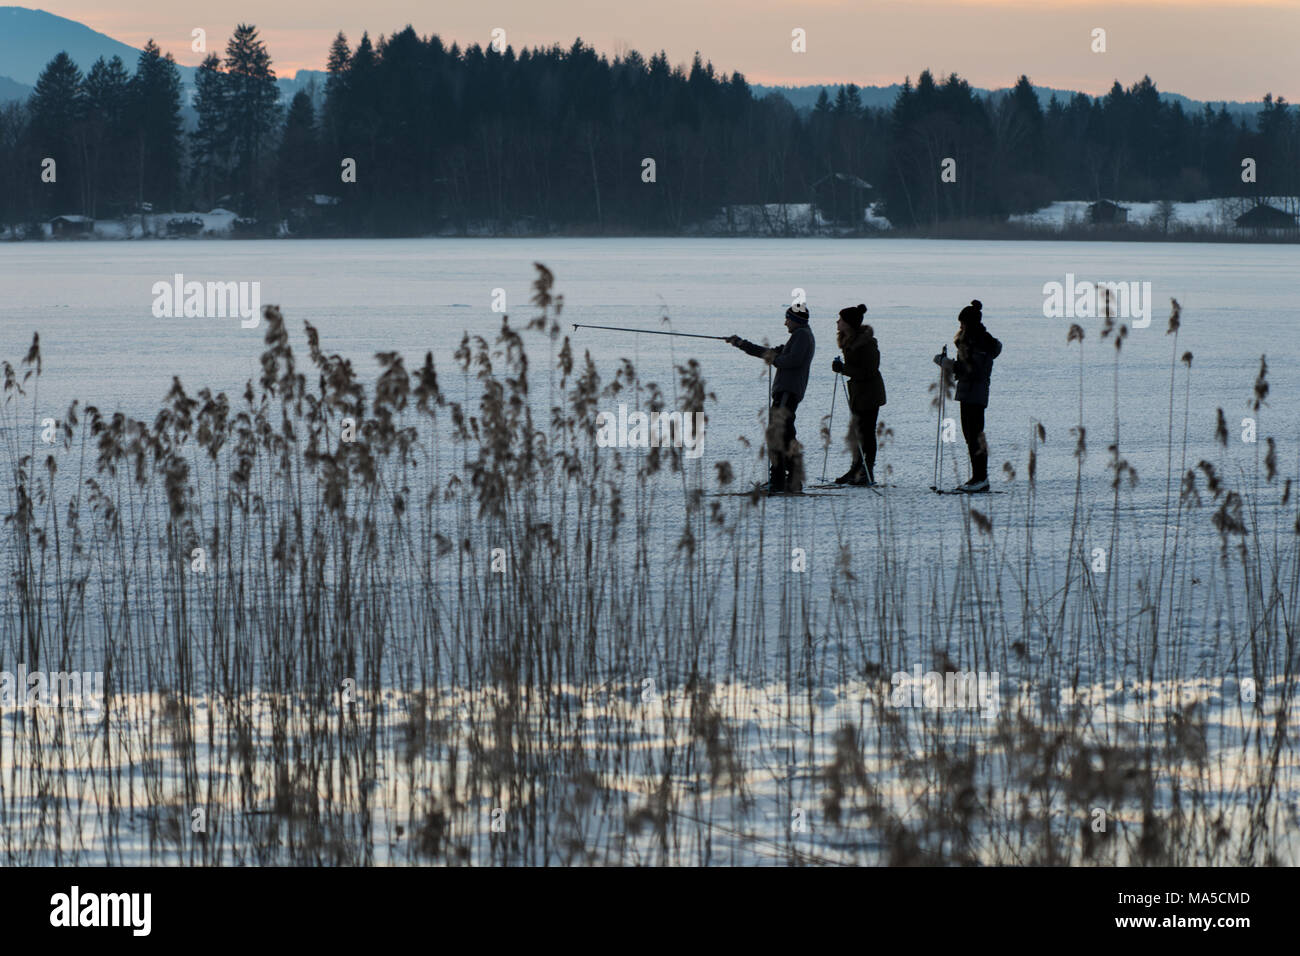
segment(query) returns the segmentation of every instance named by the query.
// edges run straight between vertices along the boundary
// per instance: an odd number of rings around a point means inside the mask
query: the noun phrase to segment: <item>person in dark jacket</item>
[[[936,354],[934,361],[953,374],[957,382],[955,396],[961,407],[961,424],[971,462],[972,476],[956,490],[970,493],[988,491],[988,450],[984,431],[985,413],[989,398],[991,374],[994,362],[1002,350],[1002,344],[988,332],[982,321],[982,304],[976,299],[959,313],[959,329],[954,339],[957,351],[956,359]]]
[[[880,371],[880,351],[871,326],[862,323],[868,308],[863,304],[841,310],[837,323],[837,341],[844,358],[836,358],[832,364],[832,371],[848,376],[848,386],[850,418],[848,441],[854,449],[854,459],[850,470],[835,480],[835,484],[875,485],[874,470],[877,449],[876,428],[880,407],[886,404],[885,386]]]
[[[727,339],[728,343],[756,357],[760,357],[777,369],[772,386],[767,439],[770,464],[769,494],[802,492],[803,468],[801,448],[796,440],[795,417],[797,408],[805,393],[811,363],[815,349],[815,340],[809,325],[809,314],[805,305],[798,303],[786,310],[785,325],[791,336],[785,344],[774,348],[764,348],[733,334]]]

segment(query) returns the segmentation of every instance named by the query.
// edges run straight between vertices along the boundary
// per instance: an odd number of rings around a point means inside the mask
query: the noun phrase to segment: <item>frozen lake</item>
[[[822,470],[818,420],[830,411],[836,311],[864,301],[882,350],[889,430],[876,470],[888,487],[760,503],[734,496],[689,512],[680,476],[606,471],[597,486],[630,516],[617,535],[606,496],[591,508],[551,486],[511,516],[520,543],[541,523],[564,537],[501,590],[484,562],[502,528],[455,503],[418,508],[458,455],[425,438],[413,473],[403,522],[331,617],[307,617],[319,579],[284,577],[270,528],[301,528],[280,499],[222,529],[249,548],[215,578],[244,596],[246,617],[208,578],[168,577],[158,509],[117,479],[130,533],[120,551],[68,562],[93,578],[74,615],[32,636],[15,588],[4,599],[3,668],[38,648],[91,672],[111,653],[121,692],[110,718],[116,800],[149,807],[106,829],[100,796],[79,797],[61,849],[95,861],[213,860],[183,826],[195,804],[224,814],[221,861],[282,861],[279,826],[303,829],[289,859],[410,862],[445,852],[444,837],[474,862],[878,862],[882,860],[1061,862],[1023,832],[1032,805],[1078,856],[1074,815],[1104,808],[1128,836],[1096,859],[1133,861],[1146,797],[1161,813],[1190,791],[1226,815],[1234,840],[1202,855],[1200,837],[1170,836],[1169,860],[1223,863],[1262,855],[1251,834],[1273,828],[1272,848],[1293,863],[1297,757],[1291,743],[1271,751],[1278,709],[1294,710],[1295,493],[1280,501],[1300,462],[1294,246],[937,241],[551,239],[274,242],[103,242],[0,245],[0,355],[16,366],[39,331],[44,365],[36,417],[59,417],[71,399],[152,421],[173,380],[238,396],[260,373],[264,331],[231,318],[155,318],[155,282],[259,283],[261,303],[279,305],[311,388],[302,321],[319,329],[322,349],[351,359],[372,396],[379,352],[401,352],[411,373],[431,351],[444,394],[475,415],[482,386],[453,359],[464,332],[496,341],[502,292],[514,328],[527,325],[534,261],[554,271],[567,335],[608,383],[624,358],[672,399],[677,365],[696,358],[713,395],[702,457],[688,464],[688,481],[715,490],[715,463],[730,461],[741,483],[761,479],[767,376],[763,363],[716,341],[569,329],[570,322],[685,331],[783,342],[782,314],[797,289],[805,293],[819,347],[798,423],[812,477]],[[972,500],[932,496],[934,354],[953,337],[958,309],[975,297],[1004,349],[995,366],[987,424],[994,495]],[[12,712],[0,726],[0,774],[21,805],[6,835],[14,857],[49,860],[56,841],[33,823],[49,794],[51,756]],[[1147,315],[1130,317],[1118,373],[1099,317],[1046,317],[1044,285],[1087,281],[1151,284]],[[1226,487],[1248,494],[1249,560],[1230,557],[1210,515],[1223,499],[1178,512],[1178,475],[1212,460]],[[889,702],[890,674],[935,668],[990,677],[987,714]],[[379,734],[368,739],[330,694],[342,674],[357,674]],[[537,421],[549,422],[551,345],[528,334]],[[95,793],[96,739],[72,733],[68,771]],[[1190,380],[1179,363],[1170,422],[1169,298],[1183,306],[1176,354],[1194,353]],[[978,819],[958,835],[948,829],[965,772],[982,795]],[[1140,478],[1115,498],[1108,464],[1118,408],[1120,453]],[[12,456],[28,451],[27,407],[3,421]],[[1249,405],[1262,353],[1270,356],[1268,404],[1256,414]],[[1088,437],[1076,523],[1074,427],[1081,417]],[[846,469],[841,395],[827,477]],[[966,478],[964,445],[947,444],[946,486]],[[214,487],[192,442],[191,454],[201,510]],[[489,827],[494,811],[528,814],[526,831]],[[334,762],[330,733],[356,747],[356,760]],[[1036,495],[1027,488],[1028,454],[1038,424]],[[1267,436],[1275,440],[1277,480],[1262,478]],[[180,579],[191,594],[188,612],[169,602]],[[1213,441],[1217,408],[1229,425],[1226,448]],[[198,516],[201,540],[228,510]],[[1085,329],[1083,347],[1065,342],[1072,321]],[[331,836],[321,837],[317,802],[325,800]],[[1256,442],[1242,441],[1244,417],[1257,418]],[[1081,567],[1100,546],[1107,570]],[[318,578],[333,587],[337,551]],[[683,523],[698,535],[683,558]],[[278,487],[263,469],[253,486]]]
[[[281,305],[293,340],[300,343],[303,319],[320,329],[323,347],[351,358],[364,379],[374,368],[374,352],[399,350],[413,367],[429,349],[445,375],[464,330],[493,339],[501,318],[491,310],[498,288],[517,328],[533,314],[527,300],[535,261],[551,267],[570,322],[661,328],[659,315],[670,314],[675,330],[783,341],[782,315],[794,289],[805,289],[819,346],[808,393],[798,415],[805,445],[814,445],[815,420],[830,411],[835,315],[841,307],[865,301],[879,341],[889,400],[880,417],[895,431],[895,445],[880,455],[900,485],[930,484],[934,429],[928,389],[935,379],[931,356],[952,339],[957,311],[973,297],[983,301],[987,327],[1005,343],[994,376],[987,426],[994,472],[1007,460],[1022,465],[1031,421],[1043,422],[1049,441],[1038,462],[1043,480],[1074,474],[1068,429],[1078,421],[1078,346],[1065,347],[1070,321],[1084,326],[1084,416],[1091,440],[1087,474],[1104,475],[1112,405],[1111,346],[1099,340],[1100,319],[1044,318],[1044,284],[1076,279],[1151,283],[1151,325],[1132,329],[1124,347],[1119,387],[1123,452],[1142,477],[1163,474],[1171,340],[1165,333],[1171,297],[1185,310],[1178,350],[1194,353],[1191,434],[1200,457],[1207,453],[1218,406],[1234,427],[1244,415],[1261,354],[1275,355],[1270,374],[1275,399],[1262,416],[1264,433],[1276,436],[1284,472],[1295,461],[1300,369],[1286,360],[1300,315],[1294,281],[1300,259],[1296,246],[1128,243],[652,239],[390,240],[386,241],[13,243],[0,245],[0,353],[16,363],[39,330],[45,361],[41,405],[57,413],[73,398],[136,415],[149,415],[177,375],[190,394],[203,386],[236,394],[258,371],[263,329],[241,329],[238,319],[154,318],[152,285],[181,273],[187,281],[260,282],[262,303]],[[622,356],[634,360],[643,378],[671,384],[673,364],[696,357],[717,397],[703,461],[736,457],[738,435],[756,436],[767,381],[763,364],[721,343],[581,330],[574,348],[590,351],[605,378]],[[1254,448],[1236,440],[1229,450],[1253,461]]]

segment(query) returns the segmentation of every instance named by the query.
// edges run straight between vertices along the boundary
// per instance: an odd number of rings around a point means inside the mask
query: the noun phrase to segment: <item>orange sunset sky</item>
[[[211,47],[221,48],[237,21],[255,22],[267,43],[279,75],[290,75],[299,68],[322,69],[330,39],[341,28],[353,43],[368,29],[373,38],[410,24],[422,35],[437,33],[448,42],[488,44],[493,28],[503,28],[512,47],[571,43],[578,35],[602,52],[666,50],[674,63],[687,63],[697,49],[721,71],[739,70],[752,82],[768,84],[855,83],[884,86],[928,67],[941,74],[955,71],[979,87],[1007,86],[1023,71],[1039,85],[1103,93],[1117,77],[1126,85],[1149,73],[1163,90],[1207,100],[1254,100],[1267,92],[1300,99],[1300,0],[1142,0],[1120,3],[1088,3],[1071,0],[564,0],[474,0],[467,2],[312,0],[129,0],[119,3],[73,0],[47,3],[43,8],[137,46],[152,36],[181,63],[196,65],[203,56],[190,50],[191,30],[204,27]],[[1091,52],[1091,31],[1099,26],[1107,31],[1107,53]],[[791,52],[791,30],[806,30],[807,53]]]

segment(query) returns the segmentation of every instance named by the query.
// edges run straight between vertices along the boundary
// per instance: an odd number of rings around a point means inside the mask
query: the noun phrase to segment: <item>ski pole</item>
[[[948,369],[944,366],[941,370],[941,409],[940,413],[941,421],[946,417],[946,407],[948,374]],[[937,487],[941,487],[940,482],[942,482],[942,473],[944,458],[944,454],[941,440],[940,447],[940,471],[939,480],[936,484]],[[947,345],[945,344],[942,349],[942,354],[945,359],[947,358]]]
[[[938,414],[936,425],[936,441],[934,459],[933,483],[930,490],[938,491],[941,471],[941,436],[943,416],[946,396],[945,377],[945,368],[941,361],[939,371],[939,378],[938,382],[939,392],[937,408]],[[943,358],[947,358],[947,348],[945,343],[941,354]]]
[[[941,369],[940,422],[940,433],[942,430],[942,423],[946,413],[947,374],[945,369]],[[939,474],[936,480],[936,489],[941,488],[944,456],[941,439],[939,445]],[[943,349],[946,358],[946,344]]]
[[[941,390],[941,401],[940,414],[941,426],[946,414],[946,408],[948,373],[948,369],[943,367],[940,374]],[[943,465],[945,457],[941,439],[939,454],[939,475],[935,486],[941,489],[943,478]],[[947,348],[946,343],[942,349],[942,356],[947,359]]]
[[[820,480],[824,483],[826,480],[826,471],[829,449],[833,426],[835,404],[839,389],[840,373],[836,373],[836,379],[833,394],[832,404],[828,426],[828,435],[824,453],[823,466]]]
[[[707,335],[659,330],[651,330],[580,324],[575,323],[572,327],[575,331],[580,328],[607,330],[647,334],[655,334],[686,337],[694,337],[726,341],[729,337],[725,336]]]
[[[772,487],[772,470],[777,462],[771,446],[776,443],[776,438],[772,432],[772,367],[768,364],[767,371],[767,428],[763,428],[763,444],[767,446],[767,487],[770,491]]]

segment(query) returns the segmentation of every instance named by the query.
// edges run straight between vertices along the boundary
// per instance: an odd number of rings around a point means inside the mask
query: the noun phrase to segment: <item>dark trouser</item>
[[[851,416],[848,439],[853,450],[853,468],[865,470],[866,474],[874,480],[874,467],[877,455],[877,446],[876,429],[879,412],[879,406],[864,403],[850,405]]]
[[[967,446],[972,468],[972,479],[976,481],[988,480],[988,455],[987,446],[984,435],[985,406],[963,401],[960,406],[962,430]]]
[[[800,400],[787,392],[777,392],[772,395],[772,405],[770,410],[767,436],[770,464],[770,487],[773,491],[796,490],[801,489],[804,475],[801,449],[796,442],[795,415]]]

